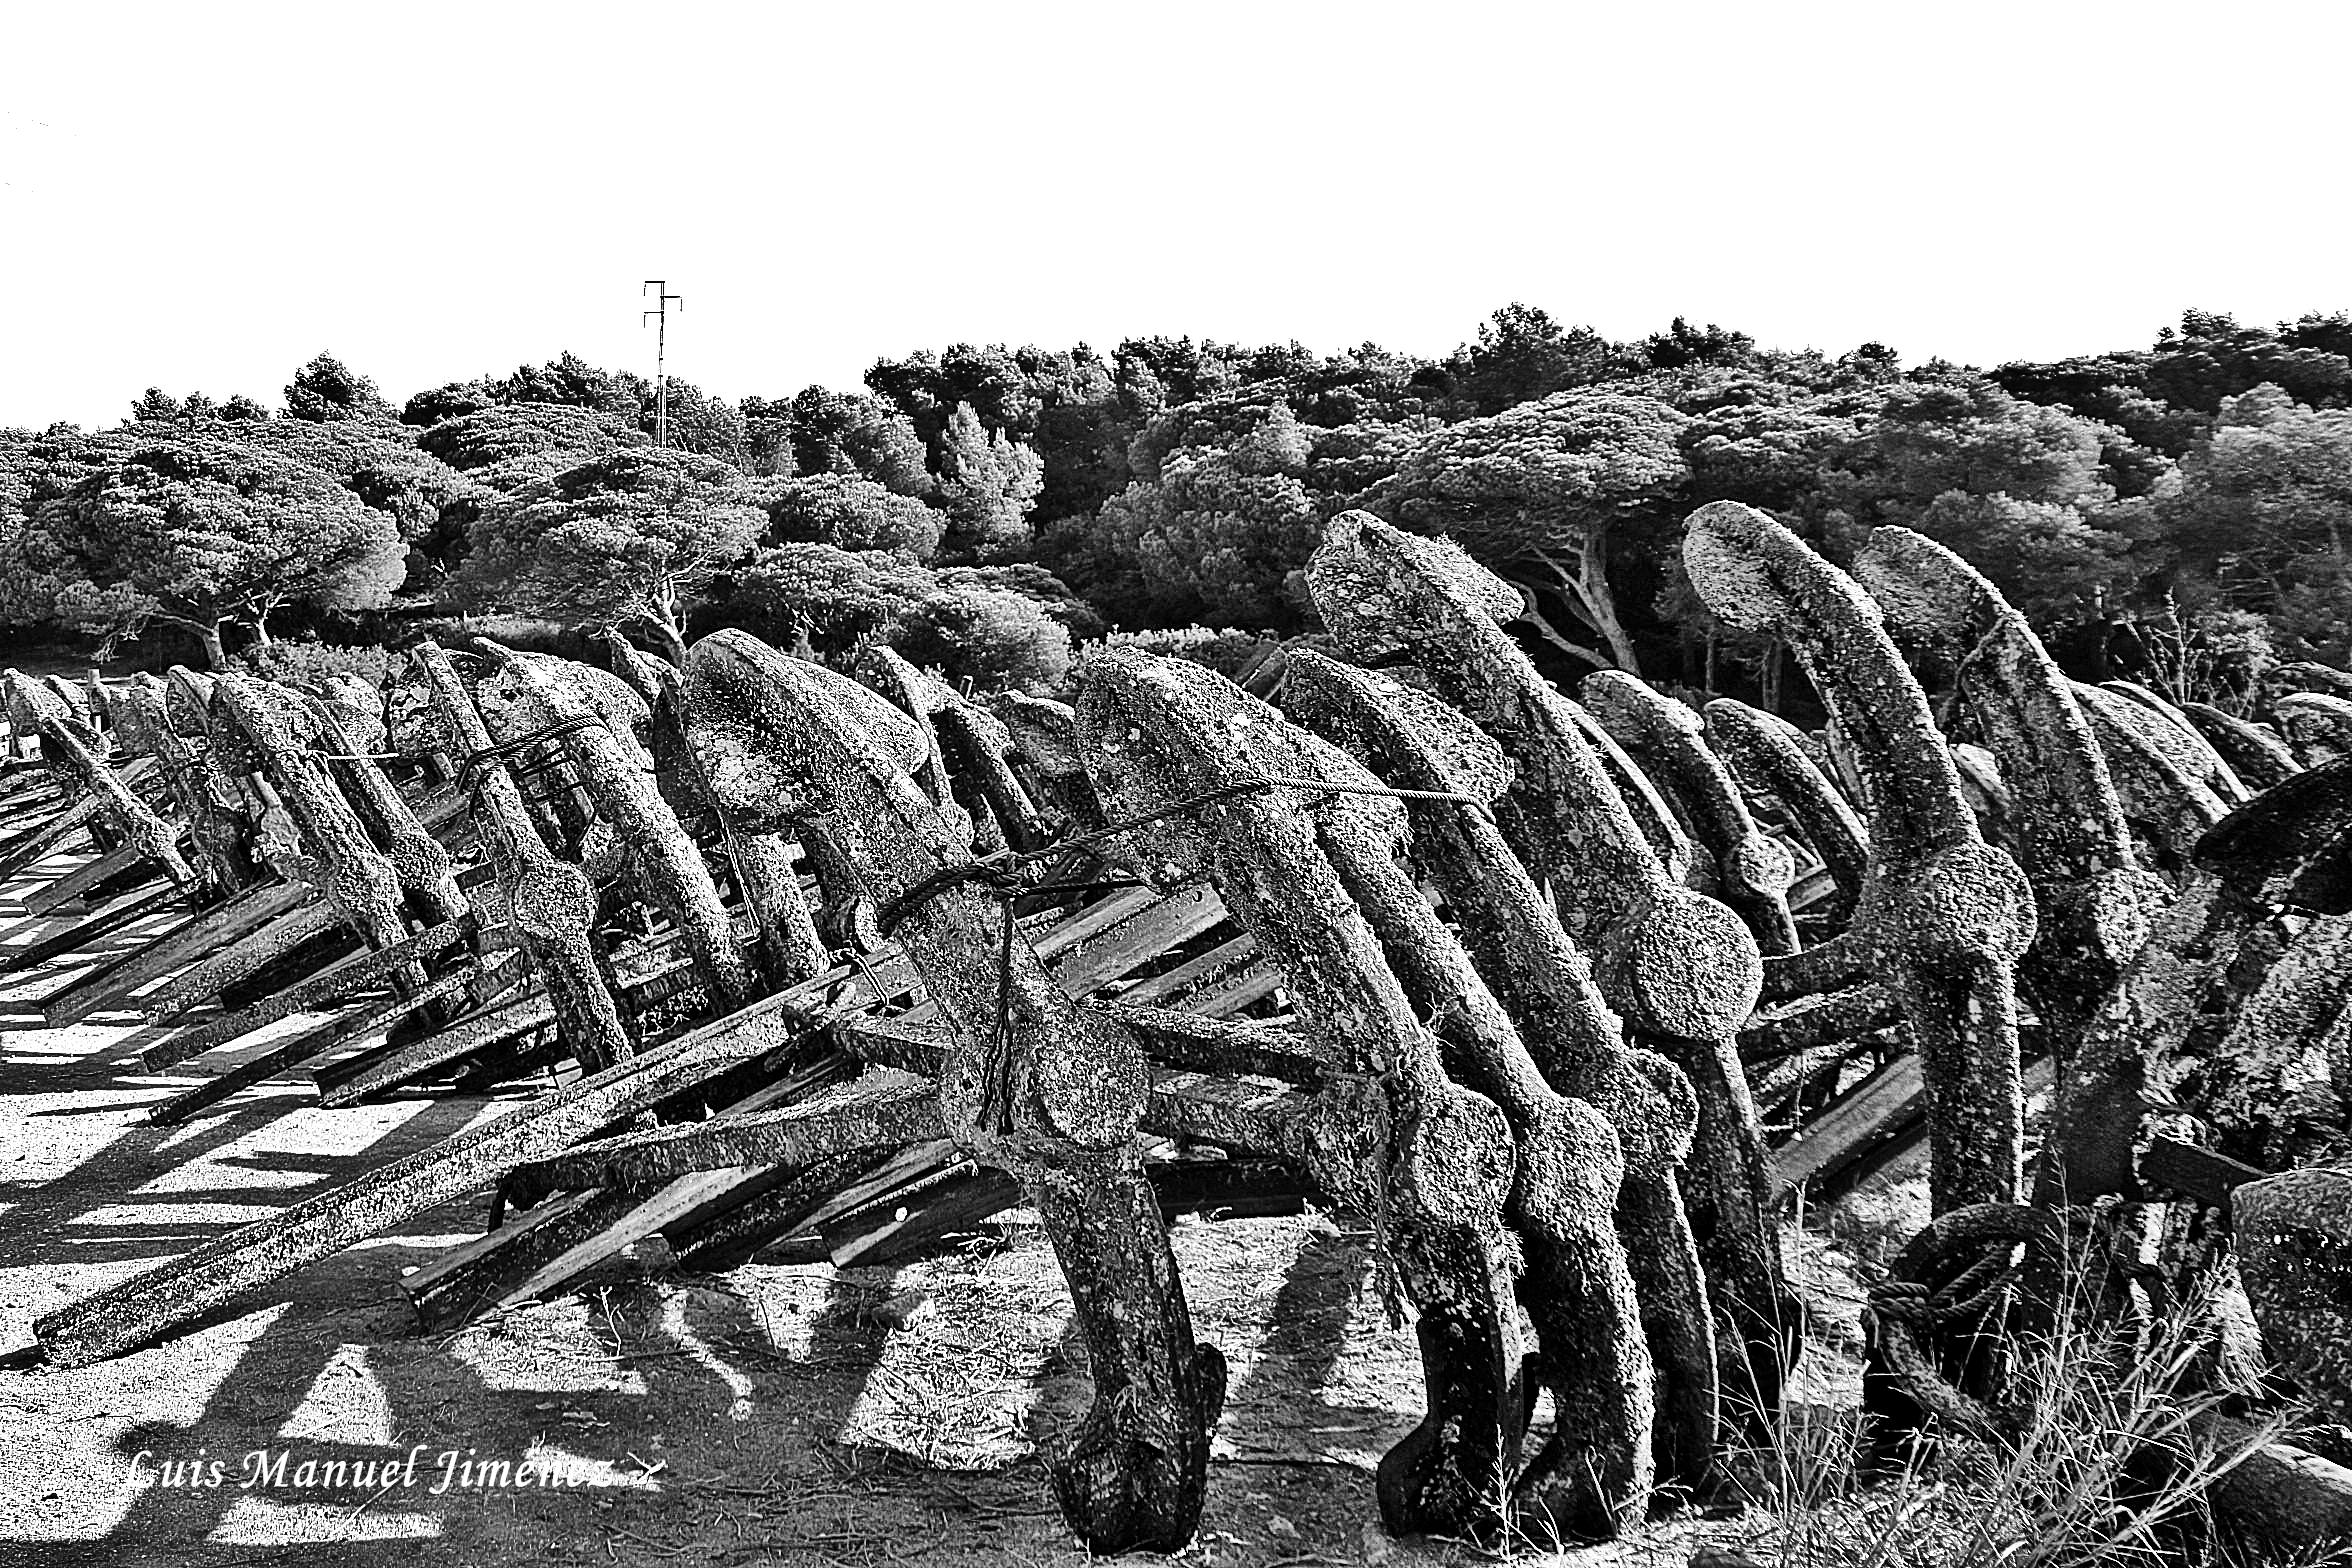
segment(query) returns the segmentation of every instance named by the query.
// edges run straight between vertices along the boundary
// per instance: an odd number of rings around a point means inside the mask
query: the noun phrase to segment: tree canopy
[[[650,442],[632,428],[589,410],[560,405],[492,405],[431,426],[419,438],[420,448],[458,470],[473,473],[495,489],[510,490],[556,474],[586,460]]]
[[[2158,532],[2181,592],[2270,617],[2289,657],[2345,658],[2352,647],[2352,447],[2352,408],[2313,409],[2276,386],[2264,385],[2222,401],[2214,427],[2182,460],[2178,485],[2157,502],[2164,523]]]
[[[816,543],[789,543],[766,548],[732,576],[708,610],[718,623],[745,626],[773,643],[812,656],[847,661],[868,641],[886,642],[919,664],[938,667],[949,679],[984,688],[1050,689],[1063,679],[1071,658],[1071,633],[1043,596],[988,577],[988,569],[938,571],[892,551],[848,551]]]
[[[1004,558],[1018,551],[1028,540],[1027,516],[1042,486],[1043,464],[1035,452],[1000,429],[986,430],[970,403],[957,403],[941,435],[937,488],[938,502],[948,519],[945,548],[952,557],[968,560]]]
[[[1229,444],[1181,448],[1152,463],[1153,479],[1137,481],[1104,505],[1092,528],[1094,549],[1085,581],[1093,591],[1163,622],[1291,630],[1300,626],[1307,604],[1294,579],[1319,536],[1322,513],[1304,483],[1312,441],[1286,406],[1256,410],[1256,420]]]
[[[2270,327],[2194,309],[2138,346],[1981,372],[1937,360],[1911,367],[1881,341],[1836,352],[1769,347],[1734,326],[1685,316],[1623,341],[1528,302],[1508,302],[1438,359],[1361,343],[1337,352],[1171,335],[1129,337],[1110,347],[957,343],[875,361],[859,387],[729,399],[672,380],[667,452],[653,453],[654,388],[645,376],[566,354],[416,392],[397,413],[365,376],[325,354],[295,372],[278,416],[252,398],[146,388],[119,430],[0,431],[0,529],[17,576],[0,586],[0,621],[121,628],[148,617],[122,571],[98,570],[72,595],[55,574],[80,570],[40,518],[149,447],[229,447],[254,469],[331,483],[407,542],[409,598],[455,593],[572,623],[630,621],[662,639],[736,615],[836,654],[874,636],[978,672],[1051,668],[1054,634],[1218,628],[1289,635],[1317,629],[1295,580],[1325,521],[1354,506],[1461,540],[1523,590],[1521,633],[1541,659],[1667,670],[1696,685],[1753,678],[1776,700],[1781,651],[1719,624],[1688,591],[1673,538],[1690,507],[1720,497],[1759,505],[1838,560],[1880,523],[1918,528],[1968,557],[2034,617],[2069,668],[2090,679],[2191,668],[2182,648],[2226,648],[2235,668],[2279,656],[2351,656],[2352,567],[2344,552],[2352,316],[2311,314]],[[294,628],[333,609],[290,566],[274,607]]]
[[[1457,538],[1476,557],[1532,590],[1559,593],[1574,617],[1605,641],[1609,660],[1555,635],[1557,645],[1594,663],[1639,669],[1633,643],[1616,605],[1608,571],[1611,534],[1626,523],[1655,513],[1680,490],[1689,473],[1678,444],[1689,419],[1656,398],[1594,390],[1564,392],[1432,432],[1410,450],[1382,495],[1383,509],[1404,526]]]
[[[925,561],[938,551],[947,523],[938,510],[863,478],[824,473],[776,481],[768,489],[769,541],[780,543],[821,543],[845,550],[890,550]]]
[[[470,531],[470,550],[460,575],[461,588],[480,604],[513,608],[572,623],[615,626],[635,623],[649,630],[673,656],[682,656],[685,615],[695,595],[716,573],[746,558],[769,524],[759,484],[721,461],[676,450],[621,448],[527,485],[484,506]]]
[[[312,421],[391,418],[395,412],[370,379],[350,369],[330,354],[322,353],[300,369],[285,390],[289,418]]]
[[[243,625],[268,641],[270,615],[286,604],[338,610],[381,607],[404,579],[405,553],[398,524],[320,468],[252,444],[202,438],[136,443],[23,514],[5,544],[17,619],[61,621],[116,638],[134,637],[152,620],[180,626],[197,636],[212,664],[222,661],[222,625]]]
[[[751,466],[756,472],[789,476],[839,475],[873,480],[900,495],[925,498],[935,489],[924,444],[911,419],[875,398],[812,386],[786,400],[746,399],[743,408]]]

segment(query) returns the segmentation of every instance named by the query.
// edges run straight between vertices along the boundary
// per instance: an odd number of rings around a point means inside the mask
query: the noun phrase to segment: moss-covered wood
[[[595,939],[598,905],[595,889],[580,867],[557,858],[544,840],[504,762],[492,755],[492,735],[445,650],[428,641],[414,649],[407,704],[412,726],[401,738],[405,750],[437,752],[470,761],[471,808],[477,832],[495,867],[509,920],[554,1009],[558,1027],[575,1057],[593,1072],[632,1056],[634,1045],[614,997],[607,957]]]
[[[1920,1048],[1929,1099],[1933,1202],[1938,1212],[1976,1203],[2015,1201],[2022,1173],[2023,1106],[2017,1027],[2016,966],[2037,928],[2031,890],[2012,858],[1984,842],[1963,797],[1951,754],[1917,682],[1885,631],[1881,611],[1856,583],[1763,513],[1734,502],[1716,502],[1694,511],[1687,525],[1683,556],[1695,588],[1717,614],[1736,626],[1780,637],[1791,645],[1830,711],[1837,734],[1859,776],[1872,847],[1870,878],[1845,941],[1849,953],[1883,969],[1902,995],[1906,1022]]]
[[[895,934],[956,1036],[940,1082],[940,1111],[957,1142],[975,1157],[1015,1174],[1052,1235],[1088,1349],[1096,1399],[1077,1431],[1056,1446],[1051,1465],[1057,1495],[1074,1529],[1096,1551],[1178,1548],[1193,1536],[1206,1487],[1208,1430],[1223,1400],[1223,1358],[1195,1342],[1158,1205],[1142,1173],[1134,1135],[1147,1084],[1143,1050],[1132,1032],[1070,1000],[1022,939],[1002,946],[1000,898],[960,872],[972,863],[968,833],[909,775],[904,736],[871,723],[873,700],[853,684],[732,630],[711,634],[692,649],[685,672],[688,730],[719,805],[751,830],[792,828],[829,844],[877,908],[892,912]]]
[[[1303,1030],[1346,1066],[1384,1082],[1394,1145],[1378,1180],[1384,1232],[1417,1320],[1431,1405],[1420,1427],[1382,1461],[1379,1489],[1385,1520],[1397,1532],[1497,1529],[1509,1501],[1525,1519],[1566,1534],[1610,1534],[1634,1517],[1650,1481],[1651,1365],[1612,1212],[1624,1165],[1613,1127],[1589,1105],[1553,1093],[1470,961],[1396,865],[1404,819],[1395,801],[1359,794],[1307,795],[1255,790],[1131,830],[1118,851],[1137,871],[1163,879],[1204,876],[1289,980]],[[1363,767],[1200,665],[1113,651],[1083,666],[1077,714],[1089,772],[1115,817],[1144,816],[1208,791],[1273,775],[1378,788]],[[1561,1444],[1521,1466],[1524,1361],[1510,1306],[1520,1257],[1561,1425]],[[1417,1021],[1416,1008],[1454,1013],[1441,1028],[1447,1053]]]
[[[1517,612],[1517,595],[1451,544],[1409,536],[1362,512],[1335,518],[1308,567],[1309,588],[1327,625],[1363,664],[1409,660],[1439,697],[1495,740],[1514,771],[1510,787],[1495,803],[1496,824],[1527,869],[1546,886],[1565,934],[1590,958],[1601,994],[1630,1027],[1637,1047],[1655,1050],[1681,1070],[1697,1093],[1699,1121],[1682,1191],[1716,1297],[1743,1343],[1759,1322],[1782,1317],[1777,1231],[1766,1219],[1773,1202],[1760,1127],[1737,1054],[1735,1036],[1758,999],[1763,966],[1755,940],[1731,909],[1684,886],[1620,791],[1579,710],[1543,679],[1500,623]]]
[[[1515,1065],[1521,1048],[1548,1088],[1599,1109],[1617,1136],[1626,1172],[1615,1198],[1616,1218],[1650,1351],[1664,1381],[1659,1414],[1660,1480],[1698,1487],[1708,1474],[1722,1404],[1709,1291],[1676,1178],[1697,1124],[1697,1105],[1686,1077],[1662,1057],[1626,1047],[1621,1024],[1533,880],[1504,843],[1487,807],[1509,779],[1499,748],[1459,714],[1386,676],[1298,648],[1287,659],[1285,707],[1399,788],[1460,793],[1481,804],[1426,799],[1409,803],[1411,864],[1438,891],[1483,986],[1451,981],[1427,959],[1396,964],[1470,1083],[1495,1098],[1518,1127],[1539,1124],[1548,1112]],[[1734,1408],[1774,1409],[1783,1368],[1785,1322],[1740,1324],[1750,1306],[1779,1321],[1778,1280],[1744,1281],[1732,1276],[1713,1305],[1725,1313],[1725,1343],[1749,1351],[1730,1378]],[[1444,1025],[1476,1014],[1451,1000],[1458,993],[1479,1006],[1488,987],[1524,1046],[1490,1023],[1476,1053],[1463,1054]],[[1423,939],[1419,950],[1443,955],[1446,945]]]
[[[87,696],[68,683],[35,681],[11,669],[4,679],[5,698],[12,727],[18,735],[38,733],[45,763],[100,802],[100,815],[112,825],[121,842],[157,864],[176,886],[193,887],[197,878],[178,849],[178,828],[164,822],[108,764],[109,743],[89,718]]]

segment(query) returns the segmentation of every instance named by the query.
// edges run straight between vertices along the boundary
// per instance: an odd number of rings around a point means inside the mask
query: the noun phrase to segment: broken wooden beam
[[[2157,1133],[2138,1162],[2144,1183],[2187,1196],[2206,1206],[2227,1210],[2236,1189],[2271,1174],[2258,1168],[2208,1149]]]
[[[787,992],[599,1073],[267,1218],[206,1241],[167,1262],[43,1316],[34,1323],[35,1339],[49,1365],[82,1366],[133,1350],[260,1285],[392,1228],[463,1193],[483,1187],[529,1159],[556,1151],[633,1109],[727,1064],[806,1036],[826,1021],[811,998]]]
[[[802,1172],[772,1170],[703,1172],[654,1186],[585,1184],[576,1192],[555,1196],[561,1156],[520,1166],[500,1186],[503,1197],[529,1206],[525,1217],[461,1248],[459,1259],[416,1277],[411,1300],[435,1321],[448,1321],[483,1308],[553,1291],[628,1245],[659,1229],[678,1253],[699,1257],[731,1236],[748,1248],[795,1221],[841,1183],[824,1178],[835,1162],[822,1161]],[[859,1072],[854,1059],[831,1049],[810,1058],[797,1047],[747,1059],[694,1086],[692,1095],[706,1101],[736,1074],[754,1072],[766,1080],[726,1097],[732,1112],[757,1111],[845,1081]],[[820,1183],[805,1203],[780,1192],[782,1185]],[[659,1103],[646,1109],[673,1115],[680,1107]],[[552,1230],[541,1217],[555,1214]]]
[[[699,1122],[625,1134],[579,1146],[539,1161],[530,1176],[545,1186],[575,1188],[606,1186],[646,1187],[692,1173],[768,1165],[807,1165],[832,1155],[943,1138],[936,1085],[905,1071],[885,1068],[824,1089],[811,1099],[770,1109],[723,1115]]]
[[[25,899],[23,905],[28,914],[43,915],[55,912],[115,877],[141,868],[147,861],[142,851],[126,846],[89,860],[58,877]]]
[[[252,973],[334,922],[333,913],[320,906],[303,907],[312,894],[300,884],[279,883],[253,891],[192,921],[162,940],[94,970],[44,999],[44,1019],[49,1028],[78,1021],[168,975],[174,976],[161,997],[148,999],[151,1007],[177,995],[187,1007],[219,994],[223,987]]]
[[[169,1126],[249,1086],[318,1059],[372,1033],[390,1029],[404,1019],[496,972],[512,951],[493,954],[479,966],[445,976],[404,997],[391,992],[380,995],[354,1015],[328,1019],[276,1043],[246,1061],[148,1109],[149,1121]]]
[[[495,1303],[515,1280],[588,1238],[603,1234],[645,1195],[618,1189],[598,1189],[562,1195],[529,1210],[495,1230],[438,1256],[429,1264],[404,1276],[400,1283],[422,1328],[434,1331],[464,1322]]]
[[[388,977],[410,963],[429,963],[466,939],[476,925],[473,915],[442,923],[386,948],[357,952],[247,1008],[192,1025],[142,1051],[142,1064],[150,1071],[160,1071],[295,1014],[310,1011]]]
[[[1800,1184],[1849,1186],[1917,1146],[1927,1131],[1926,1084],[1915,1052],[1889,1062],[1805,1124],[1793,1137],[1769,1151],[1775,1190],[1784,1192]],[[2021,1079],[2021,1094],[2027,1100],[2050,1089],[2056,1073],[2048,1057],[2030,1062]]]
[[[92,823],[100,814],[100,802],[95,795],[86,795],[59,812],[43,825],[24,834],[0,847],[0,879],[10,878],[54,852],[76,832]]]
[[[0,974],[18,973],[63,955],[86,950],[95,942],[139,920],[165,911],[179,900],[180,890],[167,884],[158,888],[142,888],[119,896],[45,936],[8,951],[0,964]],[[151,933],[149,941],[161,941],[170,932]],[[26,924],[49,923],[37,917]]]
[[[774,1167],[753,1172],[701,1207],[664,1227],[661,1234],[678,1266],[707,1272],[731,1268],[747,1260],[776,1239],[800,1232],[845,1189],[896,1163],[902,1150],[869,1150],[832,1157],[801,1168]]]

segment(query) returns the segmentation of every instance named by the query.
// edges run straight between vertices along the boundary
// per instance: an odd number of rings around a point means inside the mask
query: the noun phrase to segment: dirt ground
[[[483,1228],[484,1201],[471,1198],[272,1286],[168,1342],[96,1367],[52,1373],[20,1358],[0,1374],[0,1565],[258,1563],[1053,1564],[1085,1561],[1049,1501],[1037,1443],[1083,1409],[1087,1388],[1058,1272],[1039,1228],[1015,1213],[951,1254],[895,1270],[749,1264],[724,1275],[643,1279],[531,1306],[439,1337],[419,1334],[396,1284],[404,1271]],[[245,1092],[181,1128],[151,1127],[142,1109],[193,1080],[140,1072],[141,1033],[126,1015],[45,1031],[33,1004],[90,959],[80,956],[0,991],[0,1348],[29,1345],[35,1317],[228,1227],[258,1218],[455,1131],[499,1101],[423,1097],[328,1111],[290,1081]],[[1179,1223],[1174,1238],[1198,1332],[1229,1358],[1230,1383],[1200,1539],[1176,1561],[1213,1568],[1487,1561],[1457,1544],[1389,1541],[1374,1522],[1372,1463],[1409,1426],[1421,1395],[1410,1331],[1391,1328],[1375,1291],[1367,1237],[1316,1214],[1296,1219]],[[1701,1526],[1684,1522],[1611,1548],[1520,1561],[1681,1564]],[[1806,1398],[1850,1400],[1850,1371],[1830,1344],[1810,1359]],[[0,944],[28,941],[56,926],[18,924]]]

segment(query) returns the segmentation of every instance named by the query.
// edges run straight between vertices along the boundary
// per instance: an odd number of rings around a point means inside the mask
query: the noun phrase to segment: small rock
[[[1736,1549],[1717,1545],[1700,1545],[1693,1551],[1689,1561],[1689,1568],[1764,1568],[1756,1559]]]
[[[918,1288],[897,1293],[873,1309],[871,1315],[874,1321],[894,1330],[903,1329],[936,1312],[936,1301],[930,1292]]]

